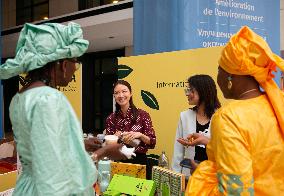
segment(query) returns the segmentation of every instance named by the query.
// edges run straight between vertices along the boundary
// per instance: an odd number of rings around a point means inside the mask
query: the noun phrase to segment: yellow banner
[[[160,154],[164,149],[170,160],[172,156],[176,131],[180,112],[189,108],[187,98],[184,93],[184,90],[188,77],[197,74],[206,74],[211,75],[216,83],[218,60],[222,47],[215,47],[213,48],[206,48],[174,52],[170,52],[155,54],[119,58],[118,69],[119,78],[126,80],[131,84],[133,92],[133,101],[136,106],[146,111],[150,114],[157,137],[157,142],[155,150],[150,150],[149,153]],[[220,90],[218,88],[218,94],[221,102],[225,102]]]
[[[70,102],[78,117],[78,118],[82,124],[82,67],[76,71],[73,76],[72,80],[68,85],[67,87],[60,87],[57,89],[63,92]]]

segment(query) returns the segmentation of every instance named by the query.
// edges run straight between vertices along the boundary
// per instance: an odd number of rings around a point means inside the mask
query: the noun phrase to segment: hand
[[[137,139],[141,138],[142,134],[143,133],[138,132],[134,132],[133,131],[129,132],[125,132],[123,133],[123,137],[122,139],[124,143],[128,144],[135,139]]]
[[[189,134],[187,137],[187,139],[181,138],[177,139],[178,142],[187,147],[190,146],[203,145],[207,145],[209,141],[209,138],[199,133],[192,133],[194,134]]]
[[[102,159],[103,157],[107,157],[112,160],[124,160],[128,158],[120,152],[122,151],[120,151],[123,145],[121,144],[109,144],[101,148],[94,152],[97,154],[98,159]]]
[[[192,133],[194,134],[189,134],[187,137],[188,142],[189,140],[189,146],[203,145],[207,145],[209,141],[209,138],[203,135],[204,134],[196,133]]]
[[[189,140],[182,138],[178,138],[177,141],[182,144],[182,145],[186,147],[190,146],[190,144]]]
[[[122,132],[120,131],[115,131],[117,132],[113,135],[115,135],[119,137],[121,136]]]
[[[100,148],[102,144],[101,141],[100,141],[95,137],[91,137],[93,138],[84,139],[84,142],[86,151],[91,152],[96,150]]]

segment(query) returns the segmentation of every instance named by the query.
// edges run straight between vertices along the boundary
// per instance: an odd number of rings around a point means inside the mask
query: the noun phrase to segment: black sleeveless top
[[[195,155],[194,160],[200,161],[200,162],[208,159],[206,152],[206,148],[201,147],[199,146],[195,146]],[[196,121],[196,133],[200,133],[206,131],[204,130],[209,128],[210,121],[204,125],[199,124],[197,120]]]

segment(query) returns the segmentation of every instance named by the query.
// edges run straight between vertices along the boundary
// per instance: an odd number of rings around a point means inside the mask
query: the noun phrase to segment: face
[[[75,72],[75,71],[79,69],[81,64],[76,58],[73,58],[69,59],[65,59],[63,62],[63,79],[62,84],[63,82],[62,86],[67,86],[69,82],[71,82],[73,76]]]
[[[217,82],[225,98],[229,98],[231,97],[230,93],[231,94],[230,90],[228,88],[228,77],[231,75],[228,73],[219,66],[218,69]]]
[[[127,86],[120,84],[119,84],[115,86],[114,91],[114,96],[116,103],[120,105],[121,107],[126,106],[128,107],[129,106],[129,102],[132,95],[132,94],[128,88]]]
[[[199,103],[199,95],[195,88],[191,86],[190,87],[190,83],[186,89],[185,88],[185,93],[188,99],[189,106],[190,105],[198,105]]]

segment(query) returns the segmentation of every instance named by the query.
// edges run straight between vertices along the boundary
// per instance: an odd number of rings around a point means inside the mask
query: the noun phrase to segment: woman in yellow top
[[[223,50],[219,62],[218,83],[225,97],[234,100],[227,105],[219,109],[213,116],[211,128],[211,139],[207,146],[208,161],[202,162],[198,167],[191,178],[187,186],[186,195],[284,195],[284,95],[273,80],[273,76],[272,71],[276,71],[276,66],[284,72],[284,60],[273,53],[267,44],[262,38],[247,27],[243,27],[237,34],[233,35],[228,43]],[[263,92],[259,89],[263,88]]]

